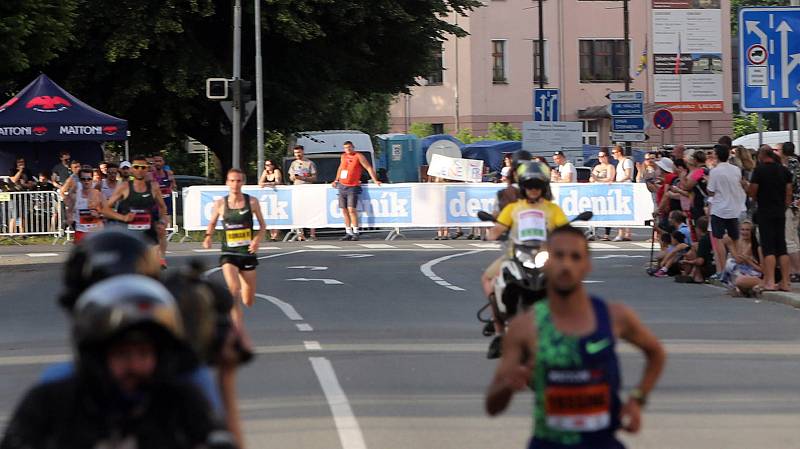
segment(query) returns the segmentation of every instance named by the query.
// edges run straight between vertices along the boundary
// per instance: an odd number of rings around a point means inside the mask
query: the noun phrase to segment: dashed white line
[[[451,249],[452,247],[448,245],[437,243],[429,243],[431,244],[423,243],[415,243],[414,245],[418,246],[422,248],[431,249]]]
[[[309,332],[313,331],[313,330],[312,326],[306,323],[299,323],[295,325],[297,326],[298,331],[305,332]]]
[[[322,350],[322,348],[319,342],[317,341],[304,341],[303,344],[304,342],[305,349],[310,351],[312,350],[317,351]]]
[[[302,316],[296,311],[292,305],[272,296],[256,293],[255,296],[259,298],[264,299],[272,303],[278,307],[290,320],[295,321],[303,321]]]
[[[366,445],[359,424],[354,415],[348,400],[337,378],[330,361],[322,357],[311,357],[309,359],[321,386],[332,413],[342,447],[344,449],[366,449]]]
[[[369,249],[392,249],[397,247],[388,244],[384,244],[378,243],[380,244],[371,244],[366,243],[362,244],[358,245]]]
[[[590,242],[589,245],[590,249],[616,249],[617,247],[616,245],[605,243]]]
[[[484,250],[474,250],[462,253],[453,254],[432,260],[420,266],[421,272],[427,277],[439,285],[455,291],[464,291],[464,289],[460,287],[451,284],[437,275],[432,271],[432,267],[439,263],[452,258],[473,254],[483,251]]]
[[[470,245],[474,247],[488,249],[500,249],[501,245],[497,243],[471,243]]]
[[[318,245],[305,245],[305,248],[314,249],[340,249],[340,247],[333,245],[327,245],[322,244]]]
[[[55,257],[59,255],[58,253],[27,253],[26,255],[29,257],[35,258],[40,257]]]
[[[192,249],[193,252],[200,253],[207,253],[218,252],[221,250],[218,248],[213,248],[209,249]]]

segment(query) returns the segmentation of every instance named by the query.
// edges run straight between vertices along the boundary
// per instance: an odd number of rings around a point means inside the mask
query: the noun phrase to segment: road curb
[[[800,294],[795,293],[781,292],[766,292],[762,294],[760,299],[766,301],[778,303],[790,306],[796,308],[800,309]]]

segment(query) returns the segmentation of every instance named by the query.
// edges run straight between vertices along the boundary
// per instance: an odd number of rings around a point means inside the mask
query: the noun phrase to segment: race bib
[[[78,211],[78,229],[82,232],[86,232],[94,230],[100,227],[101,221],[99,217],[92,214],[93,211],[90,209],[82,209]]]
[[[130,212],[134,213],[134,217],[132,221],[128,223],[128,229],[138,231],[150,230],[152,223],[152,215],[150,211],[138,209],[131,209]]]
[[[162,196],[162,198],[166,199],[171,197],[172,193],[171,187],[161,187],[160,189]]]
[[[249,246],[251,242],[252,236],[252,230],[248,228],[246,229],[230,229],[226,230],[226,243],[228,247],[238,247]]]
[[[546,386],[545,397],[546,421],[549,428],[564,431],[591,432],[606,429],[610,426],[610,386],[606,383],[592,384]]]
[[[348,174],[348,170],[342,170],[340,173],[340,179],[347,179]]]
[[[543,241],[547,239],[546,217],[544,211],[533,209],[528,209],[520,212],[518,216],[518,222],[517,226],[518,230],[518,240],[524,242],[534,240]]]

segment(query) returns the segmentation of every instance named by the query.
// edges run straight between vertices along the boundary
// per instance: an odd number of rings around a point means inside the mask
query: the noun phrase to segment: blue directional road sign
[[[559,111],[559,100],[560,94],[558,88],[550,89],[540,89],[538,88],[534,90],[533,96],[534,112],[533,117],[534,121],[559,121],[560,114]]]
[[[643,103],[642,101],[635,101],[631,102],[615,102],[610,104],[610,111],[609,111],[612,116],[640,116],[644,114]]]
[[[612,117],[612,130],[615,132],[644,132],[645,126],[645,122],[643,117]]]
[[[794,112],[799,109],[794,103],[800,99],[800,7],[770,7],[768,8],[741,8],[739,17],[741,110],[748,112]]]

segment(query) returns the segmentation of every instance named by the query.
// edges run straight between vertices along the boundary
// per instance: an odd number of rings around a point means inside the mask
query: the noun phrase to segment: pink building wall
[[[520,128],[521,122],[532,120],[532,90],[539,85],[533,83],[533,40],[538,39],[538,14],[536,3],[529,0],[491,0],[485,2],[486,6],[473,11],[468,18],[458,17],[458,24],[471,34],[459,40],[451,39],[444,43],[444,79],[441,86],[414,86],[411,97],[399,96],[391,109],[391,127],[393,132],[405,132],[407,122],[443,123],[446,132],[456,132],[456,91],[458,91],[459,128],[471,128],[476,135],[484,134],[491,122],[508,122]],[[561,120],[580,121],[579,111],[608,104],[606,93],[624,90],[624,83],[580,83],[579,39],[621,39],[623,35],[623,19],[622,2],[615,1],[545,0],[544,15],[548,87],[561,87]],[[732,110],[731,75],[731,45],[723,45],[724,110],[720,112],[676,112],[673,128],[663,133],[653,128],[649,129],[650,141],[637,146],[651,146],[663,143],[707,143],[731,132]],[[629,1],[630,14],[631,68],[635,72],[646,41],[648,46],[648,71],[632,79],[631,90],[646,90],[649,101],[653,100],[653,72],[651,0]],[[491,43],[493,39],[506,39],[506,58],[507,84],[492,84],[492,52]],[[722,43],[730,43],[730,0],[721,0]],[[597,120],[599,144],[609,144],[610,120]],[[652,105],[647,108],[651,115],[657,107]]]

